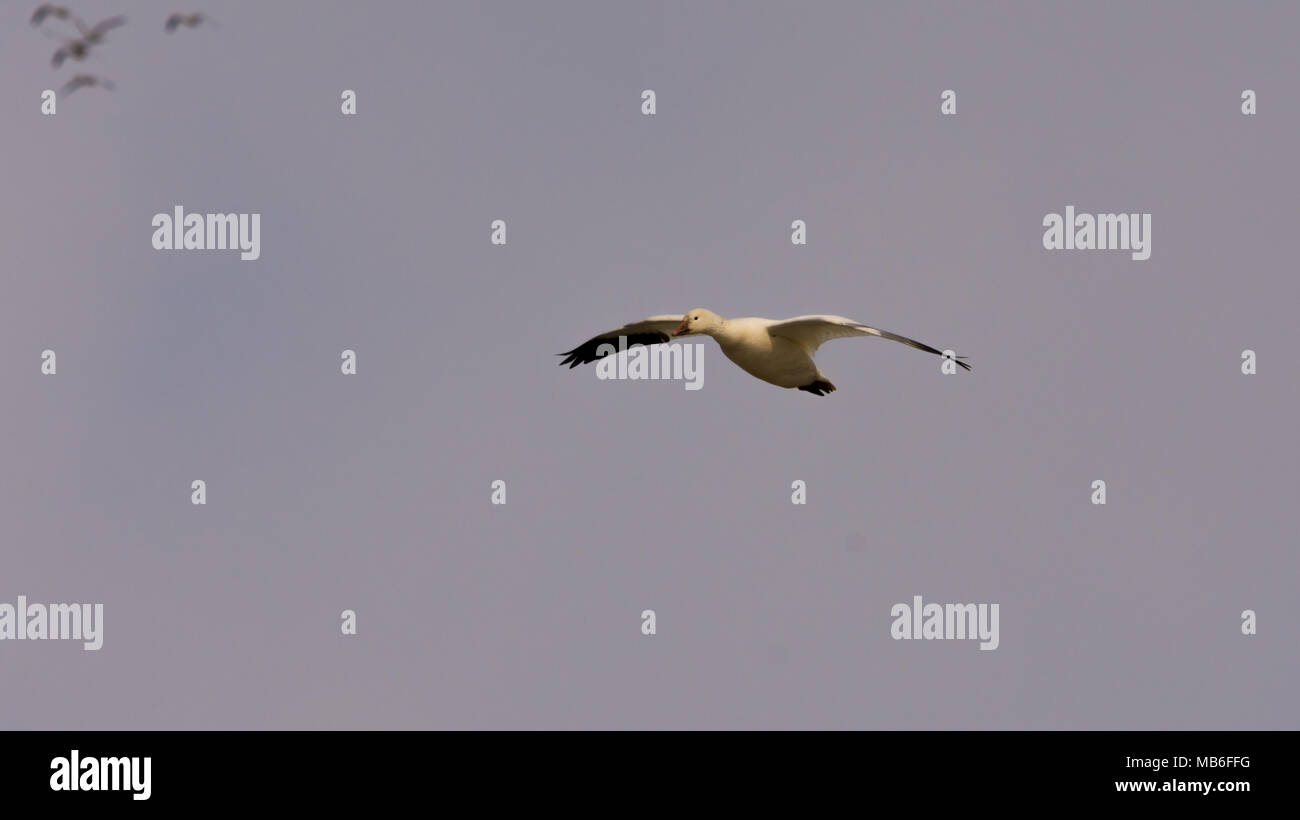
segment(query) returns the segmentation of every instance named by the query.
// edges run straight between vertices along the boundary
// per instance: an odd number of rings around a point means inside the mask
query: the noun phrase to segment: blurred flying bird
[[[167,18],[164,28],[169,33],[174,33],[179,26],[195,27],[203,23],[207,23],[211,25],[215,25],[214,21],[204,15],[197,12],[192,14],[174,13]]]
[[[60,94],[68,95],[80,88],[85,87],[101,87],[107,90],[111,90],[115,87],[112,82],[93,75],[85,74],[79,74],[74,77],[62,87]]]

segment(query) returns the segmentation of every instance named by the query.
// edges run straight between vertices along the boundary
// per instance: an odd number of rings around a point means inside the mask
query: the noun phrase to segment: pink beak
[[[672,333],[673,337],[682,335],[688,332],[688,324],[687,320],[683,320],[682,324]]]

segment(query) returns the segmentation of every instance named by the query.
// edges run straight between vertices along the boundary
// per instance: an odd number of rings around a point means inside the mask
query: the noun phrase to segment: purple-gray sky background
[[[104,603],[104,648],[91,653],[72,642],[0,642],[0,728],[1300,728],[1295,501],[1299,475],[1295,244],[1300,133],[1300,8],[1294,3],[262,3],[206,3],[221,28],[162,33],[170,3],[79,3],[87,18],[125,11],[131,19],[81,66],[50,68],[55,43],[26,24],[33,4],[6,3],[0,25],[0,86],[5,154],[0,201],[0,599]],[[838,313],[971,356],[975,372],[941,377],[934,357],[875,339],[829,342],[818,362],[840,390],[825,399],[766,385],[734,368],[708,340],[702,391],[673,382],[599,382],[593,369],[561,370],[552,354],[627,320],[697,307],[730,316]],[[1082,211],[1153,213],[1153,256],[1042,250],[1042,217],[1072,204]],[[194,212],[261,212],[262,256],[152,250],[150,218],[179,204]],[[933,602],[999,602],[1001,647],[890,639],[890,606],[919,594]],[[81,90],[41,117],[40,95],[81,69],[112,78],[117,91]],[[489,245],[489,222],[508,220],[508,246]],[[359,375],[338,374],[342,349],[358,350]],[[358,636],[340,636],[341,610],[358,611]],[[940,92],[957,90],[958,115],[939,116]],[[338,112],[343,88],[358,91],[358,116]],[[39,374],[42,349],[58,352],[58,376]],[[1241,610],[1258,611],[1259,635],[1240,634]],[[1244,348],[1259,352],[1259,375],[1240,375]],[[208,481],[207,507],[189,504],[194,478]],[[1258,92],[1258,116],[1239,113],[1243,88]],[[809,245],[791,246],[789,224],[808,222]],[[658,92],[658,115],[640,115],[643,88]],[[508,504],[488,503],[493,479],[508,482]],[[1095,478],[1108,481],[1108,505],[1089,504]],[[657,610],[658,635],[640,635],[644,608]],[[808,482],[807,506],[790,504],[792,480]]]

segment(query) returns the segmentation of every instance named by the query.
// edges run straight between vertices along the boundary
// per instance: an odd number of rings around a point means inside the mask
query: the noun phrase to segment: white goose
[[[557,354],[565,357],[560,364],[574,367],[595,361],[618,349],[620,337],[626,337],[626,347],[669,342],[671,337],[706,335],[714,338],[728,359],[756,378],[783,388],[795,388],[820,396],[837,389],[815,365],[813,357],[821,344],[832,339],[853,336],[875,336],[895,341],[943,357],[943,352],[918,341],[865,325],[844,317],[831,315],[805,315],[783,320],[756,318],[726,319],[706,309],[696,309],[687,314],[653,316],[594,337],[566,353]],[[963,356],[956,356],[954,362],[967,371],[972,369]]]

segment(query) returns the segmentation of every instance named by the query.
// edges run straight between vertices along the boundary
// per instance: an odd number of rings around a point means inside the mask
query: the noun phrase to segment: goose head
[[[711,335],[720,328],[724,320],[717,314],[709,310],[701,308],[688,312],[680,325],[673,333],[674,337],[700,334]]]

